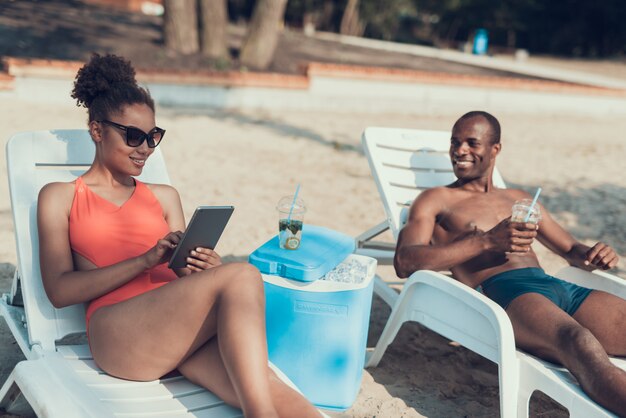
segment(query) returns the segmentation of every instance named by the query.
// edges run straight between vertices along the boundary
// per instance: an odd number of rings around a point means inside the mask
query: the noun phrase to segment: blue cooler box
[[[273,245],[271,240],[251,255],[250,262],[260,268],[262,273],[266,273],[270,264],[279,271],[288,271],[280,266],[285,263],[291,266],[300,262],[302,257],[308,260],[304,264],[306,270],[317,271],[319,278],[340,263],[355,259],[368,266],[366,276],[361,283],[355,284],[311,279],[310,274],[304,279],[296,280],[269,274],[263,274],[266,296],[266,322],[269,359],[286,374],[312,403],[321,408],[340,410],[348,409],[353,403],[359,391],[363,370],[376,264],[375,259],[350,253],[354,247],[353,238],[331,231],[332,241],[337,238],[351,241],[349,250],[324,252],[324,257],[317,257],[318,263],[326,265],[320,270],[314,266],[315,255],[280,249],[276,240],[276,250],[271,249]],[[306,245],[307,240],[325,240],[325,229],[306,225],[302,237],[302,246]],[[277,264],[261,262],[261,260],[271,261],[273,250],[279,260]],[[292,269],[292,277],[300,275]]]
[[[369,263],[367,277],[359,284],[342,283],[322,280],[306,283],[271,275],[263,275],[265,285],[267,342],[270,360],[283,371],[312,403],[321,408],[344,410],[351,407],[359,391],[364,366],[367,337],[373,290],[373,279],[376,268],[376,259],[357,255],[349,255],[347,260],[357,258],[364,263]]]

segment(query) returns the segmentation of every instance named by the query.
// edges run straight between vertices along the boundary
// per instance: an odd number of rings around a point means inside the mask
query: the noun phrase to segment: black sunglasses
[[[125,132],[125,141],[128,146],[133,147],[139,147],[146,140],[149,148],[154,148],[158,146],[165,134],[165,130],[157,127],[153,128],[150,132],[146,133],[136,127],[126,126],[107,120],[99,120],[98,122],[106,124],[117,128]]]

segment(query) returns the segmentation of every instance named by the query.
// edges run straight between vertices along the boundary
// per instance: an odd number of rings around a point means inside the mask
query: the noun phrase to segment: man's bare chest
[[[473,196],[463,197],[450,201],[442,211],[437,218],[437,225],[435,233],[435,239],[439,238],[448,241],[462,235],[476,231],[488,231],[504,219],[511,215],[511,208],[515,200],[513,197],[506,193],[501,192],[493,195],[481,194],[476,194]]]

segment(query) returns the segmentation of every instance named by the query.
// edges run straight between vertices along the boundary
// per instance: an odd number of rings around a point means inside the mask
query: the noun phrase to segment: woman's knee
[[[219,301],[225,297],[228,298],[231,294],[240,298],[249,295],[257,295],[259,298],[264,296],[262,277],[258,269],[252,265],[247,263],[228,263],[212,269],[197,273],[191,275],[194,286],[190,287],[192,293],[194,292],[199,296],[207,292]]]
[[[261,282],[262,280],[261,274],[259,270],[253,265],[249,263],[241,262],[239,263],[233,263],[239,271],[239,274],[247,277],[251,280],[255,280]]]
[[[249,294],[261,296],[264,294],[263,281],[259,270],[254,266],[248,263],[231,263],[225,279],[226,279],[225,291],[239,294],[240,296],[244,294]]]
[[[262,282],[263,283],[261,274],[257,268],[251,264],[247,263],[239,262],[241,263],[232,263],[231,265],[233,270],[232,275],[232,279],[239,283],[243,285],[258,286],[256,287],[262,286]]]

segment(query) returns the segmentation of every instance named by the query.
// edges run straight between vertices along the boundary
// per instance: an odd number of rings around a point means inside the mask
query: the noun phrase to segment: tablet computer
[[[187,264],[186,259],[189,255],[191,250],[200,247],[214,249],[234,209],[234,206],[199,206],[195,211],[180,241],[170,259],[168,268],[184,268]]]

